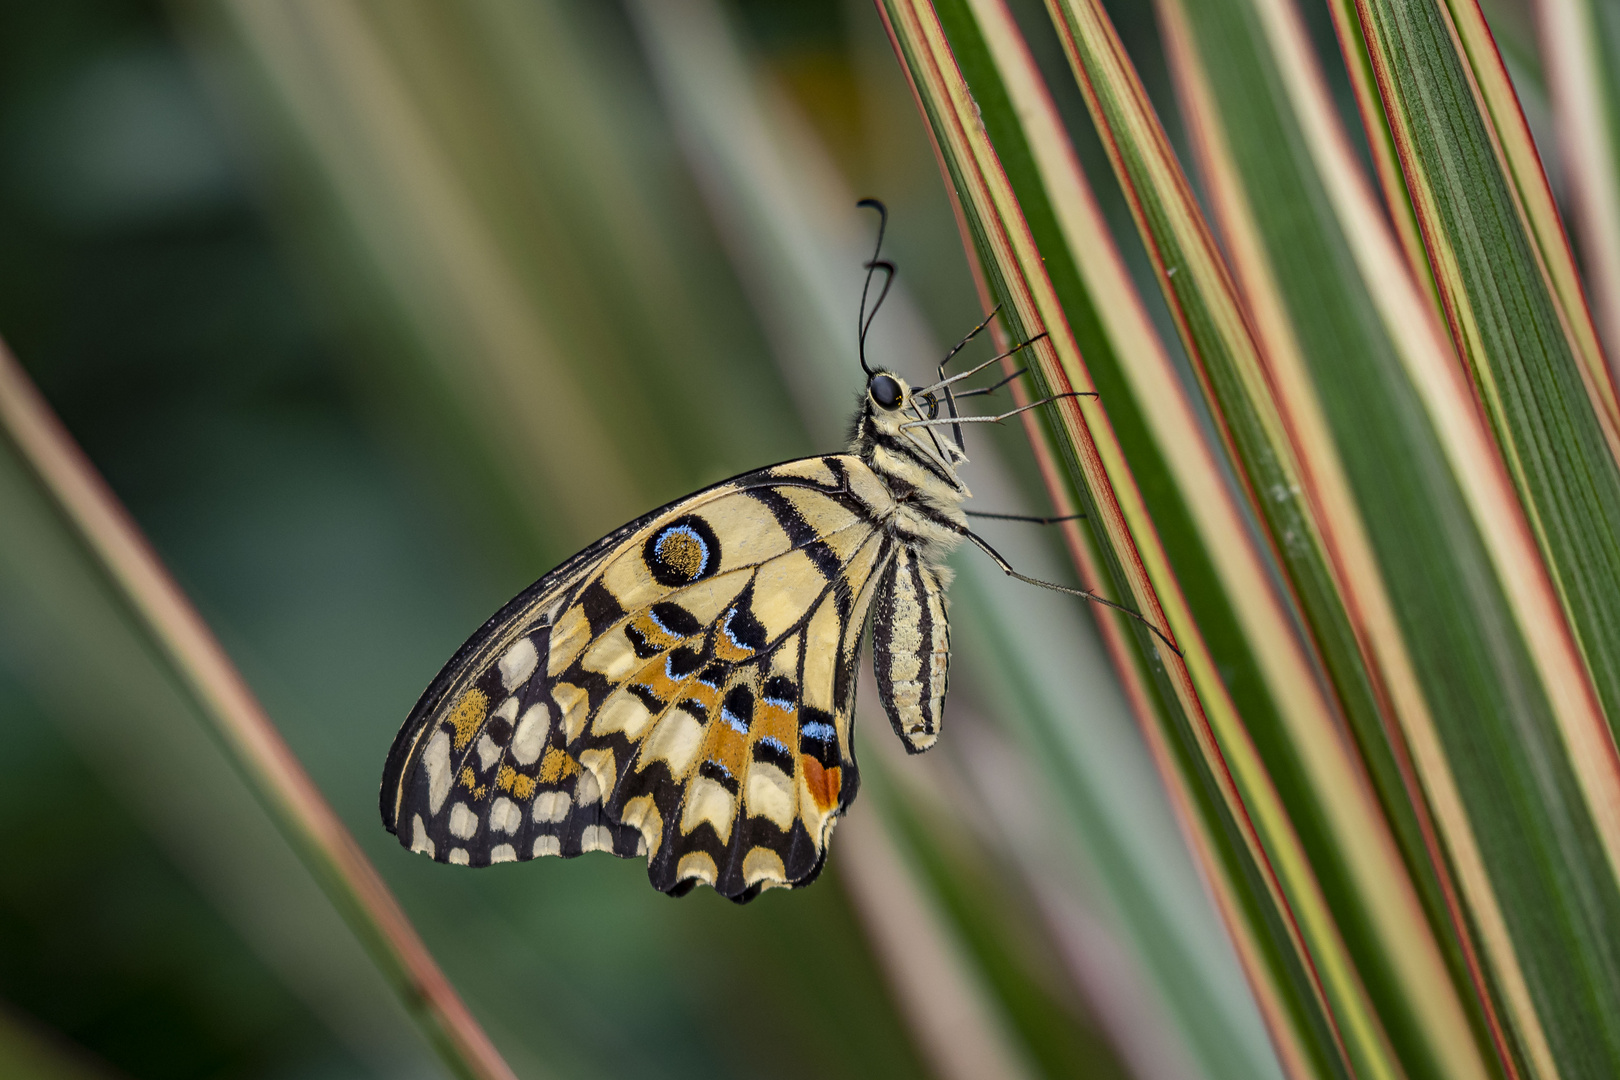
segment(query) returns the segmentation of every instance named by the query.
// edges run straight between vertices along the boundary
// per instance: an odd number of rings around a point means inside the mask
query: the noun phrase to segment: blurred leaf
[[[1540,165],[1494,45],[1474,2],[1395,5],[1369,0],[1357,5],[1363,36],[1398,147],[1452,336],[1471,373],[1572,623],[1609,725],[1620,732],[1620,471],[1613,456],[1620,445],[1620,411],[1591,327]],[[1602,841],[1620,855],[1620,834]],[[1566,736],[1578,745],[1591,737],[1572,732]]]
[[[62,1044],[0,1009],[0,1075],[25,1080],[113,1080],[116,1074],[82,1053]]]
[[[1111,371],[1115,356],[1128,355],[1120,391],[1105,395],[1117,431],[1139,431],[1125,446],[1160,527],[1192,508],[1187,528],[1165,530],[1166,544],[1202,626],[1232,629],[1210,637],[1222,675],[1271,774],[1359,970],[1384,1016],[1415,1006],[1465,1056],[1470,1037],[1397,850],[1352,749],[1343,741],[1339,702],[1321,695],[1315,661],[1295,638],[1294,616],[1271,588],[1269,553],[1232,541],[1248,531],[1242,509],[1234,505],[1161,348],[1143,333],[1124,327],[1122,313],[1141,308],[1121,270],[1097,256],[1109,248],[1082,178],[1042,91],[1009,77],[1015,108],[1003,107],[990,76],[970,68],[980,109],[1009,167],[1044,254],[1069,311],[1102,312],[1093,318],[1113,331],[1085,348],[1094,371]],[[1070,9],[1069,22],[1093,37],[1070,36],[1071,55],[1087,58],[1082,81],[1200,378],[1220,388],[1224,433],[1260,471],[1249,475],[1250,489],[1269,493],[1256,507],[1287,542],[1278,546],[1311,619],[1327,625],[1329,667],[1345,676],[1354,726],[1382,738],[1380,718],[1320,543],[1299,499],[1301,487],[1281,419],[1263,397],[1252,401],[1244,388],[1265,385],[1240,299],[1139,88],[1121,84],[1126,69],[1091,60],[1111,47],[1100,37],[1106,22]],[[992,43],[1016,38],[995,4],[980,4],[980,23]],[[1001,45],[1000,71],[1015,72],[1017,44]],[[1207,129],[1210,118],[1193,110],[1195,133]],[[1399,793],[1400,776],[1391,760],[1384,768]]]
[[[0,344],[0,420],[19,473],[26,471],[65,522],[71,539],[62,549],[83,552],[93,579],[105,577],[118,599],[128,606],[144,644],[223,745],[228,758],[277,825],[432,1042],[462,1076],[502,1078],[511,1074],[430,958],[384,886],[290,753],[215,639],[140,536],[121,507],[64,432],[8,352]],[[37,568],[39,541],[18,536],[5,546],[15,553],[29,552]],[[36,513],[32,524],[37,531],[45,514]],[[21,503],[21,491],[9,502]]]
[[[1572,214],[1593,312],[1611,352],[1620,348],[1620,65],[1620,13],[1614,5],[1590,0],[1545,0],[1535,5],[1541,50],[1557,127],[1558,149],[1567,177]]]
[[[1333,135],[1332,118],[1301,33],[1280,5],[1206,5],[1195,8],[1164,5],[1185,106],[1197,118],[1202,162],[1276,391],[1294,418],[1288,426],[1324,536],[1337,538],[1340,586],[1353,610],[1377,611],[1389,603],[1403,626],[1404,647],[1382,629],[1362,640],[1375,680],[1388,691],[1409,745],[1382,749],[1378,723],[1359,724],[1357,736],[1369,760],[1398,764],[1411,753],[1473,908],[1444,917],[1429,886],[1429,907],[1457,979],[1500,980],[1527,1045],[1539,1039],[1538,1021],[1525,1007],[1519,962],[1504,939],[1499,903],[1513,920],[1561,902],[1548,892],[1514,915],[1524,889],[1558,888],[1523,866],[1526,854],[1555,849],[1566,827],[1606,829],[1602,780],[1582,798],[1571,776],[1540,786],[1531,822],[1497,823],[1501,803],[1489,794],[1529,755],[1548,762],[1563,758],[1558,722],[1573,723],[1590,746],[1593,716],[1579,700],[1579,661],[1559,638],[1557,610],[1486,432],[1479,429],[1449,357],[1428,326],[1364,192],[1344,140]],[[1433,1027],[1429,1051],[1393,1025],[1407,1058],[1459,1066],[1457,1023]],[[1600,848],[1564,846],[1562,871],[1591,882],[1601,895],[1612,888]],[[1608,936],[1600,915],[1581,933],[1538,948],[1564,964]],[[1390,466],[1425,461],[1426,484],[1397,499]],[[1410,821],[1393,768],[1375,768],[1387,808]],[[1483,678],[1460,703],[1459,656],[1496,653],[1472,666]],[[1421,424],[1367,426],[1366,417],[1412,417],[1427,412],[1439,445]],[[1495,893],[1484,886],[1485,870],[1466,866],[1484,835]],[[1502,725],[1491,748],[1479,745],[1481,718],[1495,713]],[[1424,874],[1417,831],[1404,826],[1407,860]],[[1358,538],[1367,535],[1387,584],[1380,585]],[[1475,567],[1442,592],[1436,579],[1473,561]],[[1541,827],[1540,838],[1510,857],[1496,843],[1520,844]],[[1413,667],[1423,682],[1426,701],[1404,686]],[[1480,973],[1473,949],[1495,959],[1495,973]],[[1342,689],[1356,656],[1334,665]],[[1496,760],[1489,780],[1473,772],[1486,756]],[[1415,1003],[1433,1005],[1407,973]],[[1360,512],[1351,510],[1340,476],[1346,476]],[[1587,768],[1578,749],[1561,767]],[[1499,651],[1520,634],[1515,661]],[[1217,389],[1212,395],[1228,416],[1233,408]],[[1490,1004],[1480,1031],[1497,1027]],[[1323,428],[1334,433],[1335,451],[1319,439]],[[1300,589],[1301,602],[1310,613],[1312,590]],[[1443,876],[1445,855],[1429,855]],[[1480,946],[1466,938],[1486,926]],[[1370,361],[1391,356],[1384,373]]]
[[[1029,1058],[1047,1076],[1089,1075],[1104,1080],[1120,1080],[1128,1075],[1103,1041],[1068,1014],[1065,997],[1046,976],[1039,962],[1050,959],[1043,924],[1001,876],[965,843],[967,832],[940,829],[937,824],[949,816],[930,800],[918,797],[915,789],[894,793],[886,770],[879,770],[880,781],[872,795],[883,802],[939,903],[962,931],[963,944],[1001,1008],[1005,1023],[1016,1031]]]

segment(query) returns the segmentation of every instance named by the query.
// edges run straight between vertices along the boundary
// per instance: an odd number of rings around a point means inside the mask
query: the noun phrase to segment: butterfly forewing
[[[838,455],[788,463],[719,484],[624,527],[538,582],[482,628],[434,682],[396,740],[382,790],[384,820],[405,845],[443,861],[475,865],[597,850],[648,857],[650,879],[662,891],[679,893],[702,881],[739,900],[772,886],[805,884],[820,868],[832,824],[853,795],[857,783],[850,724],[860,631],[874,591],[896,549],[877,523],[891,495],[857,457]]]

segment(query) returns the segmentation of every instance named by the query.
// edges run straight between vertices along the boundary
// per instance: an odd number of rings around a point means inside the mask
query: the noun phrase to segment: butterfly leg
[[[948,395],[952,393],[947,387],[969,378],[993,364],[1007,358],[1045,338],[1048,335],[1044,332],[1028,340],[1019,344],[1008,350],[955,375],[947,377],[942,373],[946,362],[941,363],[940,380],[934,384],[912,388],[911,392],[914,396],[930,400],[943,389]],[[997,388],[1028,369],[1022,370],[996,384]],[[967,395],[957,394],[957,398]]]
[[[979,334],[985,330],[1001,309],[1001,305],[997,304],[983,321],[970,330],[946,355],[939,364],[938,375],[942,385],[945,378],[945,368],[953,358],[973,340]]]
[[[1069,521],[1084,519],[1086,515],[1081,513],[1058,516],[1038,516],[1000,513],[966,510],[967,516],[987,519],[1011,521],[1048,525]]]
[[[984,396],[994,393],[1014,380],[1028,372],[1028,367],[1021,368],[989,386],[959,392],[954,395],[958,401],[969,397]]]
[[[912,392],[915,398],[929,402],[929,419],[938,419],[938,392],[943,391],[948,414],[951,419],[957,418],[956,397],[950,385],[972,376],[985,368],[1010,356],[1047,336],[1045,331],[1007,351],[954,376],[947,377],[945,373],[946,366],[962,349],[987,327],[1001,309],[999,303],[989,315],[949,351],[938,367],[938,381],[930,386],[914,388]],[[966,450],[960,426],[953,426],[952,433],[956,449],[960,453]],[[1015,375],[996,385],[1003,385]]]
[[[1007,560],[978,535],[963,527],[958,532],[988,555],[1009,576],[1029,584],[1082,598],[1119,611],[1139,621],[1163,642],[1173,652],[1180,658],[1182,654],[1166,632],[1138,612],[1101,596],[1088,590],[1071,588],[1028,576],[1016,571]]]
[[[938,368],[938,381],[934,389],[944,389],[948,415],[954,419],[958,414],[955,399],[950,388],[951,383],[961,378],[966,378],[1002,358],[995,357],[955,377],[947,378],[945,374],[946,367],[952,358],[989,325],[1001,308],[999,303],[986,318],[969,332],[942,360]],[[938,400],[936,394],[925,388],[921,394],[930,404],[930,419],[938,418]],[[959,455],[965,456],[965,442],[960,426],[953,426],[952,431],[955,447]],[[929,437],[938,443],[931,432]]]
[[[1097,393],[1071,391],[1050,396],[1000,414],[989,416],[954,416],[935,419],[920,419],[903,423],[901,429],[973,423],[998,423],[1017,415],[1064,398],[1097,397]]]

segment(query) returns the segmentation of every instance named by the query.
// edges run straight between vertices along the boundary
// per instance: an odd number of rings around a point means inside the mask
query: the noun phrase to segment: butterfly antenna
[[[880,218],[873,258],[864,265],[867,273],[863,287],[858,324],[859,360],[864,372],[870,377],[874,374],[865,357],[865,344],[870,326],[889,291],[896,273],[896,267],[892,262],[879,258],[887,223],[887,210],[883,203],[877,199],[865,198],[856,203],[858,207],[871,207],[879,212]],[[885,271],[885,279],[881,290],[868,315],[867,302],[873,275],[878,270]]]

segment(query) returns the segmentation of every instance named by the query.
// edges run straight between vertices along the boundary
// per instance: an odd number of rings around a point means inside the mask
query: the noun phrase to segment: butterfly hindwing
[[[647,856],[653,885],[677,895],[701,881],[738,900],[771,886],[804,884],[819,870],[832,824],[852,797],[857,783],[850,728],[856,655],[873,590],[895,551],[877,523],[889,494],[857,457],[839,455],[787,463],[714,486],[618,530],[537,583],[479,630],[429,689],[397,738],[383,786],[383,818],[404,844],[442,861],[478,864],[597,850]]]

